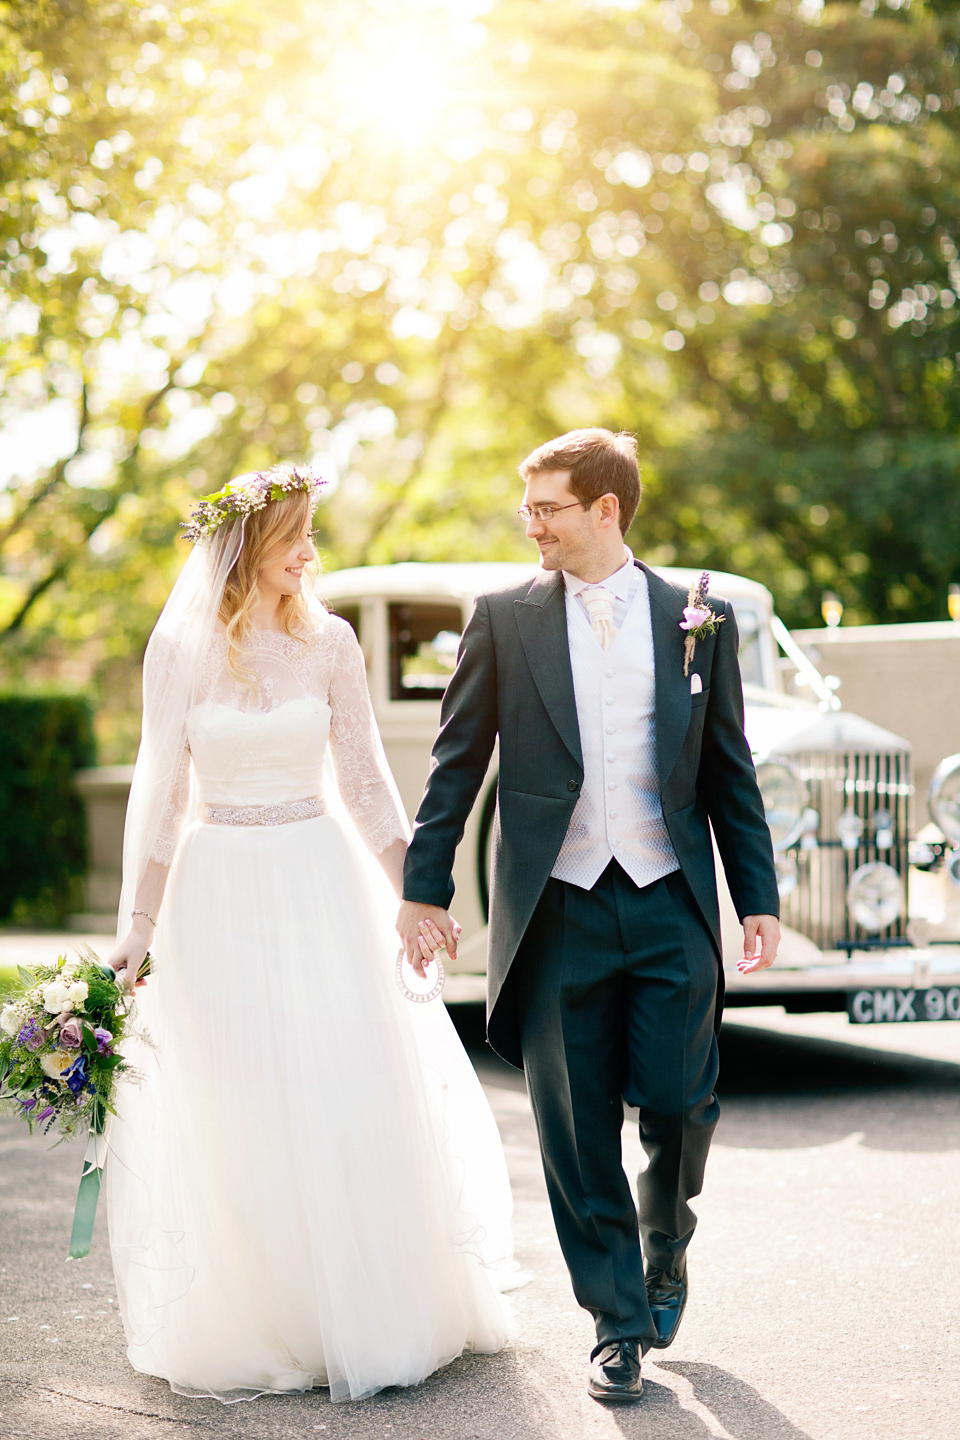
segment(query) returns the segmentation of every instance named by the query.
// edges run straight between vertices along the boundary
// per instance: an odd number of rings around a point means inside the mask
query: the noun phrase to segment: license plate
[[[869,988],[847,992],[847,1013],[852,1024],[909,1023],[925,1021],[960,1021],[960,986],[946,988],[936,987],[914,988]]]

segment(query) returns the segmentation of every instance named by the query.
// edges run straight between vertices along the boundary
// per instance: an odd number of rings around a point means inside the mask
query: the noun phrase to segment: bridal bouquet
[[[129,1025],[133,1001],[133,987],[128,981],[118,985],[113,969],[100,963],[93,951],[86,950],[75,960],[60,956],[54,964],[37,966],[33,971],[18,966],[21,988],[0,1010],[0,1100],[13,1105],[18,1116],[45,1134],[56,1128],[62,1139],[87,1130],[89,1136],[71,1238],[70,1258],[79,1258],[89,1252],[105,1153],[103,1137],[107,1113],[113,1113],[112,1099],[117,1076],[131,1069],[117,1049]],[[149,954],[139,969],[138,980],[150,972]]]

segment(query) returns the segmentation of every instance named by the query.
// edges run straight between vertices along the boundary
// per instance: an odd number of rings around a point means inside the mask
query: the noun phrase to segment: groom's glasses
[[[549,522],[558,512],[584,504],[580,500],[564,506],[559,506],[551,504],[545,504],[531,507],[526,505],[519,507],[517,513],[527,524],[532,520]]]

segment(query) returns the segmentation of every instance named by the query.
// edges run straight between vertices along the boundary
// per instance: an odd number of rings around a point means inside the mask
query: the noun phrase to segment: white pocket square
[[[694,673],[690,677],[690,694],[694,695],[702,693],[703,688],[701,675]]]

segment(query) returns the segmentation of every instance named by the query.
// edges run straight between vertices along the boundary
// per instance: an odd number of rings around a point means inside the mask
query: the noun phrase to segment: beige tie
[[[617,633],[613,622],[614,596],[610,591],[600,586],[589,586],[582,591],[581,595],[590,617],[593,629],[604,652],[608,651],[614,642]]]

